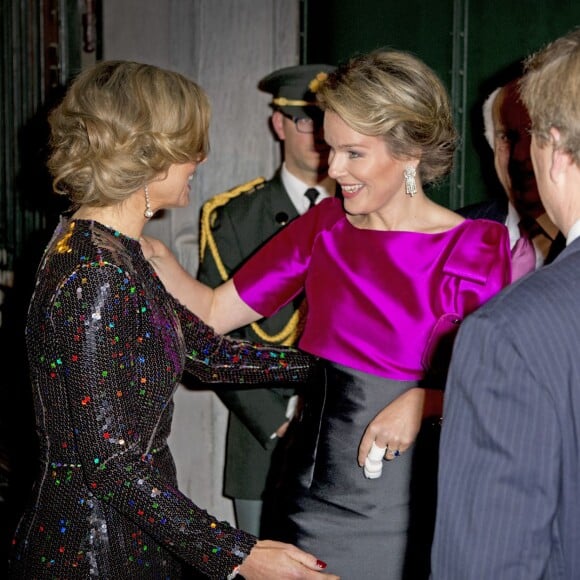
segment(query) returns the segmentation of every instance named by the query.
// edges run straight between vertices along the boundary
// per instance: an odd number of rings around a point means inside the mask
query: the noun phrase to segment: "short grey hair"
[[[484,126],[484,135],[492,150],[495,150],[495,128],[493,120],[493,107],[495,100],[499,93],[502,87],[497,87],[486,99],[483,104],[482,110]]]

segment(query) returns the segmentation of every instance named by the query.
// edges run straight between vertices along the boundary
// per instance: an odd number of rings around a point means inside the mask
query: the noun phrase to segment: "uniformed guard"
[[[209,199],[202,208],[200,230],[200,264],[198,278],[213,288],[228,279],[233,271],[254,251],[284,226],[324,198],[335,194],[336,183],[328,176],[328,147],[324,141],[322,128],[323,114],[316,104],[316,91],[333,67],[328,65],[305,65],[284,68],[267,75],[258,84],[259,89],[272,95],[271,126],[281,145],[282,163],[271,179],[257,178]],[[259,535],[262,499],[276,436],[282,434],[290,413],[289,402],[295,400],[291,389],[270,388],[229,391],[217,394],[230,411],[227,442],[224,495],[233,498],[237,525]],[[293,345],[299,337],[301,326],[300,321],[307,307],[300,295],[275,315],[231,334],[255,342]]]

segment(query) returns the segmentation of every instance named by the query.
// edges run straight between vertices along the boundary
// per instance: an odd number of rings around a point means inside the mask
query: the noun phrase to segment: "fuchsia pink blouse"
[[[507,229],[502,224],[487,220],[466,220],[450,230],[439,233],[364,230],[354,227],[347,219],[340,199],[330,198],[322,202],[284,228],[234,275],[234,284],[242,299],[262,316],[269,316],[305,289],[309,307],[305,328],[299,343],[300,348],[312,354],[349,367],[395,380],[420,380],[428,368],[435,343],[444,335],[456,329],[460,320],[485,302],[510,282],[511,276],[509,240]]]

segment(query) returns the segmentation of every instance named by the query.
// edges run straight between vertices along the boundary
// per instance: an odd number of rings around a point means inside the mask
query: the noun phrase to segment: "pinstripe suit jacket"
[[[576,239],[555,261],[508,287],[465,320],[457,336],[448,378],[441,442],[437,520],[432,556],[432,580],[572,580],[580,578],[580,239]]]

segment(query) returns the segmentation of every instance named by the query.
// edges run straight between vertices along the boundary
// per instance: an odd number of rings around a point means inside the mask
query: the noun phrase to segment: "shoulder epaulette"
[[[215,196],[206,201],[202,207],[200,219],[200,241],[199,245],[200,257],[200,263],[204,260],[206,246],[211,253],[221,278],[224,282],[229,279],[229,275],[219,254],[218,248],[212,233],[212,223],[216,209],[225,205],[232,199],[242,194],[250,192],[264,183],[266,178],[259,177]],[[251,327],[261,340],[270,343],[288,345],[294,344],[301,333],[306,311],[306,302],[302,301],[300,307],[296,309],[284,328],[275,335],[268,335],[256,322],[252,323]]]
[[[228,275],[219,257],[213,236],[211,232],[212,218],[216,209],[225,205],[232,199],[242,194],[250,191],[265,182],[265,177],[259,177],[216,195],[205,202],[202,207],[200,219],[200,241],[199,245],[200,261],[202,260],[205,254],[206,246],[209,246],[221,276],[224,281],[228,279]]]

